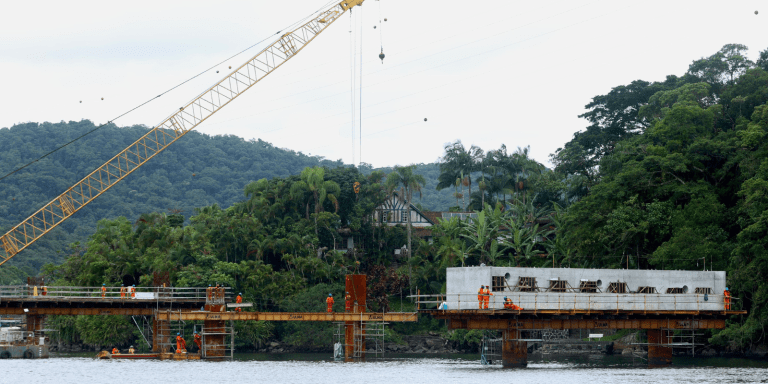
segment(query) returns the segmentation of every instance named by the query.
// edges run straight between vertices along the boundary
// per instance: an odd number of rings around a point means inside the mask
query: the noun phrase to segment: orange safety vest
[[[484,294],[486,289],[482,288],[478,290],[478,299],[479,301],[483,301]]]
[[[130,293],[132,298],[135,298],[135,287],[131,286],[129,289]]]
[[[242,298],[239,294],[236,298],[236,303],[242,303]]]
[[[484,288],[483,291],[483,293],[485,297],[485,301],[489,301],[491,295],[493,295],[489,289],[488,288]]]
[[[102,286],[101,289],[102,293],[102,297],[104,297],[106,293],[107,289],[105,286]]]
[[[331,298],[330,295],[326,300],[327,304],[330,306],[334,304],[334,300],[332,296]]]

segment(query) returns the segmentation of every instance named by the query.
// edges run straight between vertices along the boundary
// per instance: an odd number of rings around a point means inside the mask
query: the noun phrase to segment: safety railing
[[[0,286],[0,300],[19,299],[30,300],[52,300],[93,299],[116,300],[147,300],[172,301],[197,301],[202,302],[206,301],[208,287],[105,287],[51,286],[39,286],[17,285],[15,286]],[[225,292],[224,299],[229,302],[232,297],[231,288],[223,287]]]
[[[505,297],[509,299],[513,305],[520,308],[514,310],[537,311],[549,311],[553,310],[566,311],[612,311],[721,311],[726,310],[725,296],[712,294],[670,294],[600,293],[502,292],[497,292],[490,296],[480,295],[478,293],[414,295],[408,296],[417,303],[417,308],[424,309],[453,310],[511,310],[505,307]],[[730,310],[736,310],[735,305],[738,298],[731,296]]]

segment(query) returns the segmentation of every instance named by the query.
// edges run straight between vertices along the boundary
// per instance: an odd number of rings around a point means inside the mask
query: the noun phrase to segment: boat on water
[[[38,337],[32,332],[17,326],[10,326],[8,327],[0,327],[0,359],[19,358],[33,359],[40,358],[49,358],[49,349],[44,336]]]
[[[101,351],[94,357],[97,359],[117,359],[140,360],[200,360],[200,355],[196,353],[174,353],[170,352],[150,353],[111,353],[108,351]]]

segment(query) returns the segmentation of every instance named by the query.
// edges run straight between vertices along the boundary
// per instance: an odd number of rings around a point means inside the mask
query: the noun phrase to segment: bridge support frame
[[[520,331],[517,329],[508,329],[503,332],[502,347],[502,368],[527,368],[528,350],[527,342],[519,340]]]
[[[650,329],[647,331],[648,347],[648,365],[652,367],[662,367],[671,365],[672,361],[672,349],[669,345],[670,339],[670,331],[665,329]]]

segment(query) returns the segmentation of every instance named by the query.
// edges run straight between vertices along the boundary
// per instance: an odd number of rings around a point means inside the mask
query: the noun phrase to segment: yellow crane
[[[297,54],[310,42],[349,9],[362,4],[365,0],[344,0],[321,12],[316,17],[290,32],[281,35],[277,40],[178,110],[122,151],[0,237],[0,266],[6,262],[127,176],[176,141]]]

